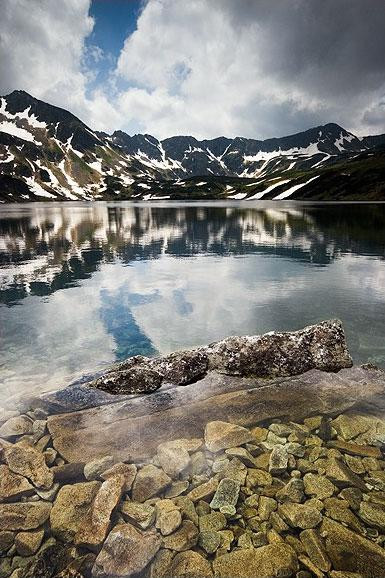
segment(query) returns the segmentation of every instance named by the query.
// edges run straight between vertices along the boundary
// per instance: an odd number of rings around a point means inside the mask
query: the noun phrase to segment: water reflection
[[[19,389],[50,389],[114,360],[138,353],[149,355],[208,342],[232,333],[257,333],[274,329],[292,329],[332,316],[340,316],[347,327],[351,350],[357,361],[371,360],[385,365],[385,298],[384,235],[385,209],[384,205],[310,205],[266,203],[253,204],[192,204],[136,205],[119,203],[26,205],[0,207],[0,316],[2,344],[2,393],[8,395]]]

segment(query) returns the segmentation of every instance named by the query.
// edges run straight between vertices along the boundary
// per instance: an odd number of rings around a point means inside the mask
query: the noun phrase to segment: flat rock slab
[[[203,437],[205,425],[211,421],[220,420],[246,426],[251,426],[264,420],[279,417],[286,420],[302,420],[312,414],[336,414],[355,406],[363,406],[378,409],[379,400],[385,400],[385,371],[356,367],[329,374],[318,370],[312,370],[300,376],[267,380],[228,376],[212,372],[199,382],[187,386],[162,390],[148,396],[135,397],[129,400],[80,411],[48,417],[48,428],[53,438],[53,445],[68,462],[84,462],[110,454],[121,461],[139,461],[155,455],[158,444],[174,439],[190,437]]]

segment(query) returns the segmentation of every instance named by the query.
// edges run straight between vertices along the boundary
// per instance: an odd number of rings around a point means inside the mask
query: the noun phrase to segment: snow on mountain
[[[249,199],[272,198],[269,191],[280,192],[276,198],[286,198],[292,195],[286,186],[290,181],[295,191],[307,184],[301,176],[304,172],[324,169],[344,159],[353,158],[372,148],[376,150],[385,144],[385,136],[359,138],[336,124],[331,123],[289,136],[269,139],[263,141],[238,137],[231,139],[224,137],[200,141],[191,136],[174,136],[161,141],[148,134],[129,135],[119,130],[110,135],[94,131],[69,112],[41,101],[22,91],[15,91],[8,95],[0,98],[0,200],[4,201],[49,199],[70,200],[90,200],[106,198],[168,198],[170,191],[184,191],[185,196],[193,189],[199,197],[204,194],[198,190],[212,187],[221,198]],[[237,190],[233,180],[245,181],[246,192]]]

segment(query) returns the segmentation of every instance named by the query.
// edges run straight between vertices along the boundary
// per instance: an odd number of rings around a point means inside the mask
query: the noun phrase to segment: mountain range
[[[70,112],[39,100],[23,91],[16,91],[0,98],[0,202],[18,202],[60,200],[91,200],[114,199],[118,200],[193,199],[237,199],[376,200],[385,200],[385,135],[358,137],[333,122],[289,136],[264,140],[220,137],[208,140],[198,140],[191,136],[176,136],[160,140],[148,134],[129,135],[119,130],[110,135],[104,132],[94,131]]]

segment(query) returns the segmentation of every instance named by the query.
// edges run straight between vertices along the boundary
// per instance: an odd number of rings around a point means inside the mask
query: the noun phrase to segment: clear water
[[[245,203],[93,203],[2,205],[0,209],[0,337],[1,341],[0,398],[63,387],[84,373],[92,373],[118,359],[137,354],[153,355],[207,343],[231,334],[257,334],[273,330],[293,330],[326,318],[340,317],[345,325],[350,349],[356,363],[371,361],[385,367],[385,204],[312,204],[265,202]]]

